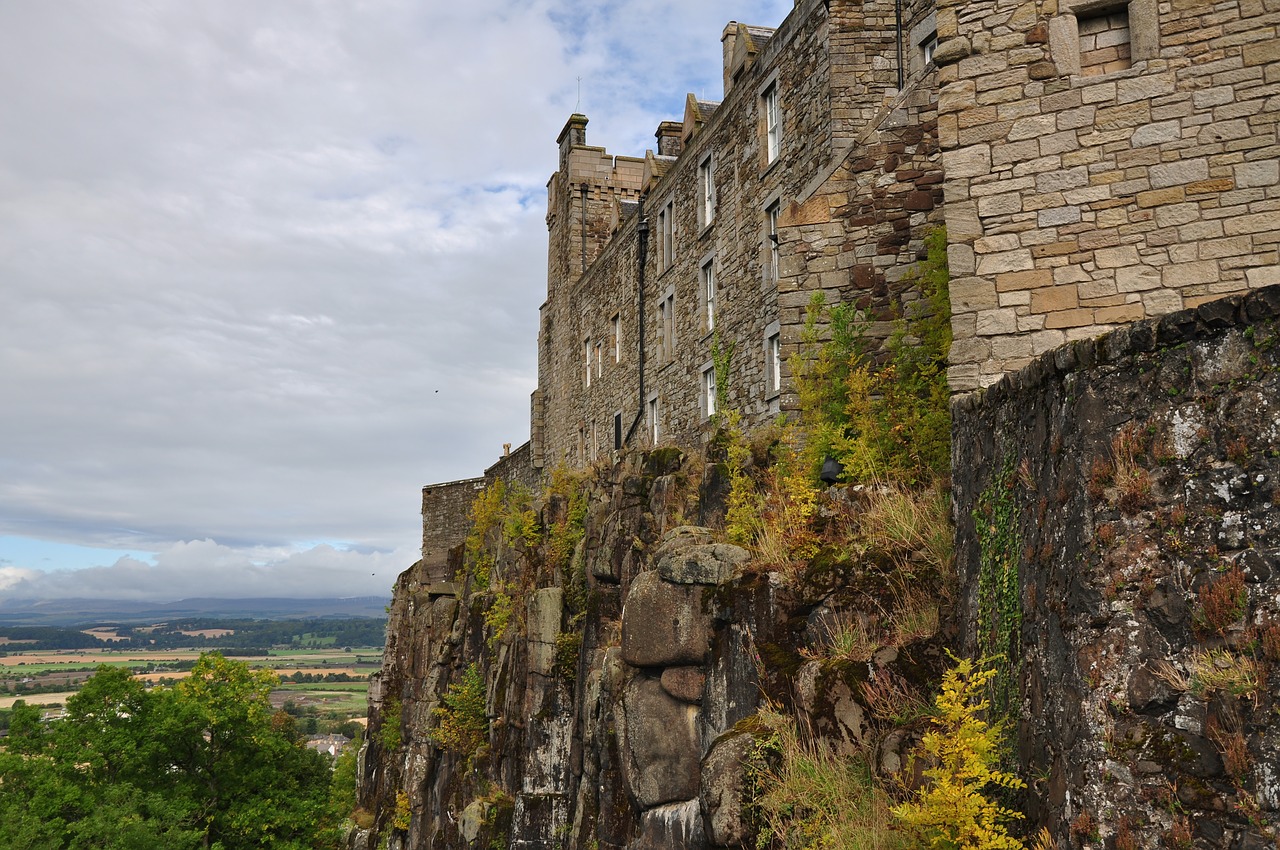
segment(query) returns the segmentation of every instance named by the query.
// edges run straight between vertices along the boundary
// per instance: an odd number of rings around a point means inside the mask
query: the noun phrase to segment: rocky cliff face
[[[431,585],[417,567],[400,577],[391,611],[386,659],[371,701],[369,742],[361,759],[360,803],[373,825],[354,836],[354,847],[372,847],[384,839],[393,848],[692,848],[754,845],[754,824],[744,790],[746,757],[753,741],[751,720],[765,701],[803,718],[806,726],[848,753],[871,744],[879,724],[855,698],[860,684],[878,671],[918,679],[936,669],[940,651],[930,635],[857,664],[833,664],[807,658],[804,650],[827,641],[826,618],[857,594],[868,607],[887,589],[877,570],[830,560],[790,581],[750,563],[749,553],[688,520],[718,523],[726,490],[723,465],[668,449],[629,458],[576,484],[587,495],[581,537],[563,571],[550,566],[554,534],[574,505],[555,492],[532,505],[548,537],[529,547],[496,527],[486,541],[496,556],[488,591],[477,591],[458,552],[459,584]],[[475,753],[452,752],[440,746],[438,729],[450,689],[473,663],[485,681],[487,736]],[[516,587],[526,582],[503,636],[494,639],[495,586]],[[896,767],[900,738],[892,739],[886,758]]]
[[[946,662],[942,647],[1005,657],[996,705],[1016,718],[1017,762],[1030,787],[1020,801],[1032,827],[1047,826],[1057,847],[1273,847],[1280,799],[1280,741],[1275,720],[1280,639],[1280,291],[1271,288],[1060,349],[985,392],[954,404],[954,507],[958,588],[921,569],[922,551],[877,549],[839,530],[868,524],[875,492],[835,487],[819,498],[815,542],[802,563],[782,563],[722,542],[728,470],[713,446],[705,458],[667,449],[627,458],[574,482],[553,481],[539,500],[509,493],[500,519],[487,515],[466,549],[451,553],[456,583],[432,584],[419,567],[401,575],[392,606],[384,668],[371,695],[370,736],[360,764],[361,819],[354,848],[687,848],[755,846],[760,817],[761,716],[779,711],[829,751],[860,759],[893,787],[913,784],[902,757],[927,722],[916,709]],[[933,598],[929,626],[902,628],[901,602]],[[863,645],[836,651],[837,622]]]

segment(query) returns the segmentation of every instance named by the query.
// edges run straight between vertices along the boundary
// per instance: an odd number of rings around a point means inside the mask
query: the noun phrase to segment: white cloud
[[[528,434],[528,393],[534,388],[537,308],[545,292],[545,183],[555,164],[555,138],[581,92],[591,143],[641,154],[659,120],[680,117],[685,90],[719,94],[720,31],[729,17],[777,24],[790,2],[617,3],[488,0],[448,4],[393,0],[267,4],[246,0],[200,0],[168,4],[69,2],[0,7],[0,93],[10,131],[0,135],[0,399],[0,534],[162,553],[154,567],[124,561],[101,569],[103,592],[142,593],[209,572],[183,553],[202,539],[249,559],[256,546],[292,551],[299,540],[336,540],[410,564],[417,542],[420,486],[474,474]],[[291,582],[302,561],[327,574],[393,571],[369,556],[309,549],[307,554],[272,555],[266,574],[231,561],[246,587]],[[0,578],[0,593],[9,593],[24,576]],[[56,575],[40,587],[65,589]]]

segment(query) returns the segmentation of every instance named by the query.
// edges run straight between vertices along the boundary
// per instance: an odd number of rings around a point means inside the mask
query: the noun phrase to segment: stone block
[[[978,275],[993,275],[1005,272],[1030,270],[1035,267],[1028,248],[1009,251],[980,256],[978,262]]]
[[[1139,262],[1137,248],[1131,244],[1107,248],[1099,248],[1094,251],[1094,258],[1096,265],[1100,268],[1116,268],[1135,265]]]
[[[1031,310],[1036,313],[1048,313],[1062,310],[1073,309],[1078,306],[1078,291],[1076,286],[1072,285],[1041,288],[1032,293]]]
[[[1160,287],[1162,283],[1160,270],[1151,266],[1141,265],[1132,265],[1116,269],[1116,286],[1118,291],[1122,293],[1138,292]]]
[[[976,261],[973,246],[965,244],[951,244],[947,246],[948,269],[952,275],[972,275],[976,270]]]
[[[979,198],[977,203],[979,215],[984,217],[1016,213],[1022,211],[1022,198],[1020,193],[1014,192]]]
[[[1250,288],[1259,288],[1276,285],[1280,285],[1280,264],[1246,269],[1246,279]]]
[[[1080,308],[1047,314],[1045,318],[1045,329],[1077,328],[1091,325],[1093,321],[1093,310],[1088,308]]]
[[[1280,183],[1280,162],[1270,159],[1243,163],[1233,166],[1235,185],[1242,188],[1265,186],[1272,186]]]
[[[1185,199],[1185,189],[1179,186],[1169,188],[1140,192],[1136,195],[1139,208],[1149,208],[1164,204],[1179,203]]]
[[[1216,261],[1209,260],[1186,263],[1177,263],[1166,266],[1162,269],[1162,282],[1165,287],[1175,288],[1218,281],[1220,274],[1220,270]]]
[[[981,176],[990,173],[992,164],[990,145],[985,144],[976,144],[953,150],[944,151],[942,156],[943,162],[943,168],[949,180],[953,178]]]
[[[1002,292],[1018,290],[1025,290],[1051,286],[1053,282],[1052,270],[1045,268],[1039,268],[1026,271],[1009,272],[996,275],[995,287],[997,291]]]
[[[1116,81],[1116,103],[1123,104],[1153,98],[1173,93],[1175,89],[1175,78],[1172,72],[1158,74],[1152,74]]]
[[[978,336],[996,336],[1017,333],[1017,315],[1015,309],[1010,308],[979,311],[976,320],[976,328]]]
[[[1170,290],[1159,289],[1151,291],[1144,292],[1142,296],[1142,303],[1148,316],[1166,315],[1183,309],[1183,299],[1180,293]]]
[[[1224,232],[1228,235],[1235,235],[1257,233],[1269,233],[1274,234],[1280,230],[1280,211],[1271,211],[1230,218],[1224,222]]]
[[[1129,142],[1134,148],[1146,146],[1162,144],[1178,140],[1182,137],[1181,122],[1171,120],[1143,125],[1138,127],[1134,132]]]
[[[1209,175],[1209,169],[1207,160],[1203,158],[1198,158],[1151,166],[1148,172],[1150,183],[1153,189],[1158,189],[1182,185],[1196,181],[1208,179]]]
[[[1133,322],[1145,318],[1145,311],[1141,303],[1135,303],[1095,309],[1093,318],[1094,324],[1117,324]]]
[[[1054,132],[1056,128],[1056,117],[1051,114],[1023,118],[1014,122],[1006,137],[1010,142],[1036,138]]]
[[[972,277],[970,278],[961,278],[951,281],[949,289],[953,310],[962,311],[972,311],[992,309],[998,306],[996,287],[987,279]]]
[[[1078,223],[1081,219],[1081,212],[1079,206],[1063,206],[1040,211],[1037,216],[1037,224],[1041,227],[1050,227]]]
[[[1036,190],[1041,193],[1046,192],[1059,191],[1086,186],[1089,182],[1089,173],[1087,167],[1080,166],[1074,168],[1037,174],[1035,180]]]

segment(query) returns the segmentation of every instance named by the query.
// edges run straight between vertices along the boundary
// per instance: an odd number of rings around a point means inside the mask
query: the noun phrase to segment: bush
[[[485,684],[477,665],[473,663],[464,672],[458,681],[451,684],[443,698],[444,705],[433,710],[436,726],[429,734],[432,741],[443,749],[465,756],[472,756],[485,741],[488,733],[488,722],[485,710],[486,693]]]
[[[937,712],[932,729],[926,733],[915,756],[931,765],[923,771],[927,783],[913,799],[892,810],[902,824],[919,833],[931,848],[985,850],[1022,850],[1022,843],[1008,834],[1004,824],[1023,815],[1001,806],[987,796],[988,788],[1020,789],[1026,786],[1014,775],[997,769],[1002,745],[1001,728],[987,724],[980,716],[990,707],[982,695],[995,670],[975,666],[970,659],[960,659],[944,676],[942,690],[935,700]]]

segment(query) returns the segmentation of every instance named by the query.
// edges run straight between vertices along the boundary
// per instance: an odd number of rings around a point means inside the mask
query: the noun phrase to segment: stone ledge
[[[1243,296],[1230,296],[1157,318],[1145,319],[1091,339],[1071,342],[1043,354],[1021,369],[1007,374],[989,387],[957,396],[951,400],[952,416],[973,411],[982,405],[1001,400],[1006,396],[1037,386],[1053,376],[1089,369],[1097,365],[1116,362],[1130,355],[1148,352],[1218,335],[1227,328],[1244,326],[1280,316],[1280,284],[1253,291]]]

